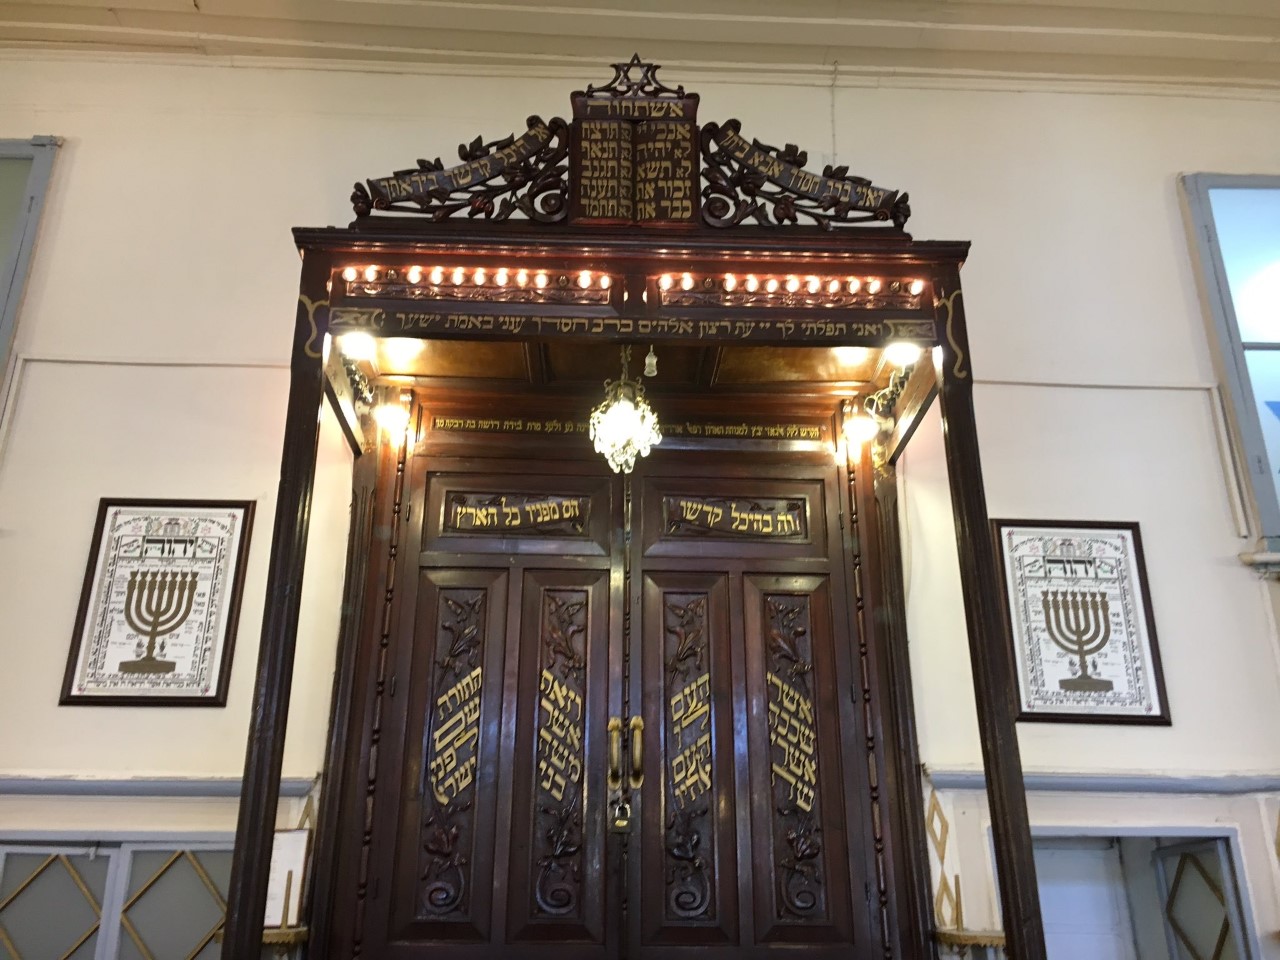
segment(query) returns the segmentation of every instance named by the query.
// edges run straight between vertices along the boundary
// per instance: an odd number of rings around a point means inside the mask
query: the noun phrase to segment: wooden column
[[[998,882],[1009,956],[1018,960],[1046,960],[1030,829],[1015,721],[1015,677],[1001,600],[1002,588],[993,550],[980,463],[973,398],[973,383],[958,270],[935,278],[942,351],[938,375],[945,447],[956,532],[978,721],[994,838]]]
[[[239,808],[222,954],[223,960],[255,960],[260,956],[269,869],[278,800],[319,430],[319,412],[323,397],[322,348],[327,319],[327,265],[323,256],[308,252],[305,256],[293,341],[290,384],[263,622]]]

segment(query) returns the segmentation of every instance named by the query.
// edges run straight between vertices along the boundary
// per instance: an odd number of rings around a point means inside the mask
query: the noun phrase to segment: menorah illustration
[[[1063,651],[1078,658],[1079,675],[1058,680],[1060,689],[1073,692],[1106,692],[1113,690],[1113,681],[1090,675],[1087,658],[1101,651],[1111,639],[1111,626],[1109,616],[1109,602],[1104,592],[1044,591],[1041,596],[1046,629],[1051,640]]]
[[[172,673],[176,665],[174,661],[162,659],[165,653],[164,637],[181,627],[192,611],[197,577],[196,572],[184,573],[173,571],[135,571],[130,574],[125,601],[125,617],[129,626],[139,634],[136,659],[122,662],[119,668],[121,673]],[[141,639],[144,635],[146,639],[145,651]],[[158,639],[160,659],[156,656]]]

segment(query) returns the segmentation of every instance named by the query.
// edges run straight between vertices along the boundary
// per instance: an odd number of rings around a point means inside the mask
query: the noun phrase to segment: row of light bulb
[[[735,274],[725,274],[720,282],[726,292],[732,292],[740,286],[748,292],[754,293],[762,288],[768,293],[776,293],[780,288],[794,294],[804,287],[810,295],[819,293],[824,287],[829,294],[837,294],[844,288],[850,294],[855,294],[864,288],[869,295],[877,295],[883,289],[883,281],[878,278],[862,279],[855,277],[825,279],[812,275],[802,279],[793,275],[781,280],[776,277],[767,277],[762,280],[753,274],[748,274],[740,280]],[[695,285],[695,277],[687,272],[680,275],[679,280],[673,274],[663,274],[658,279],[658,287],[665,292],[678,285],[683,290],[691,290]],[[924,280],[914,279],[904,283],[912,296],[918,295],[924,290]]]
[[[477,287],[491,283],[498,287],[506,287],[513,284],[520,289],[531,285],[538,289],[545,289],[552,280],[547,271],[511,270],[502,267],[491,271],[482,267],[474,268],[469,272],[461,267],[447,268],[436,265],[429,270],[421,266],[413,265],[405,270],[405,278],[411,284],[418,285],[426,278],[432,285],[439,286],[447,281],[454,286],[462,286],[469,282]],[[613,279],[607,274],[594,275],[591,271],[578,271],[576,285],[585,290],[597,285],[602,291],[610,288]],[[343,280],[353,283],[362,276],[366,282],[375,282],[379,278],[382,268],[371,264],[362,271],[352,265],[342,271]],[[567,285],[567,277],[561,277],[561,285]]]
[[[405,277],[410,284],[419,285],[426,278],[432,285],[439,286],[447,282],[456,287],[471,283],[480,287],[490,283],[500,288],[512,285],[522,288],[532,285],[539,289],[547,288],[552,279],[546,271],[474,268],[469,272],[461,267],[447,268],[435,265],[428,271],[425,267],[414,265],[405,270]],[[851,295],[863,290],[874,296],[883,290],[883,281],[878,278],[863,279],[855,277],[824,279],[813,275],[803,278],[796,276],[760,278],[751,273],[740,279],[732,273],[723,275],[720,284],[726,292],[733,292],[740,286],[748,292],[764,291],[775,294],[780,288],[794,294],[803,287],[811,294],[818,294],[824,287],[830,295],[846,290]],[[665,292],[678,286],[683,290],[691,290],[696,282],[693,274],[686,272],[677,277],[672,274],[663,274],[658,279],[658,287]],[[613,278],[608,274],[595,275],[590,271],[582,270],[576,276],[576,285],[583,290],[596,286],[605,290],[610,288]],[[361,278],[371,283],[379,279],[383,268],[370,264],[362,270],[349,265],[341,273],[345,281],[354,282]],[[911,295],[916,296],[923,291],[925,284],[921,278],[902,282]],[[562,285],[567,284],[567,277],[561,277]]]

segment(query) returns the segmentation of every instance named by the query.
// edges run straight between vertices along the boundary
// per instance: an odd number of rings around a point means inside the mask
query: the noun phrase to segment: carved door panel
[[[611,633],[612,572],[622,564],[611,559],[614,501],[611,488],[595,464],[530,472],[527,464],[425,460],[414,463],[396,611],[384,620],[377,672],[374,733],[368,742],[366,880],[358,893],[353,954],[382,958],[480,958],[512,956],[561,960],[610,960],[619,954],[618,884],[606,851],[604,780],[607,724],[622,699],[609,667],[618,660],[616,631]]]
[[[641,478],[639,499],[645,523],[639,551],[642,626],[633,637],[633,703],[639,703],[644,723],[644,783],[637,795],[638,825],[630,847],[639,865],[632,868],[632,957],[858,958],[885,955],[871,933],[864,773],[850,692],[856,643],[842,590],[843,564],[839,550],[837,477],[830,467],[808,470],[809,477],[744,480]],[[684,484],[713,492],[699,497],[680,495]]]
[[[719,479],[656,458],[628,482],[604,479],[579,463],[534,476],[515,465],[442,465],[417,476],[410,517],[421,518],[406,544],[397,622],[384,624],[387,681],[374,710],[387,713],[367,747],[376,782],[368,791],[367,878],[358,903],[356,953],[383,958],[479,958],[517,955],[537,960],[801,957],[814,960],[881,956],[869,933],[865,767],[852,700],[854,652],[838,532],[839,480],[831,466],[777,467],[753,478]],[[610,720],[643,720],[611,751]],[[630,799],[632,817],[621,831],[611,831],[616,799]],[[695,516],[685,489],[709,491]],[[609,788],[612,771],[627,768],[621,795]]]

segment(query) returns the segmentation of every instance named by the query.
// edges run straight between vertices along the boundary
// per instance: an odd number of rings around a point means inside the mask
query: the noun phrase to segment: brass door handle
[[[622,783],[622,737],[623,723],[621,717],[611,717],[608,722],[608,762],[607,787],[612,792],[620,791]]]
[[[636,790],[640,789],[643,783],[644,776],[643,767],[643,742],[644,720],[638,715],[630,717],[630,740],[631,768],[629,782],[631,789]]]

